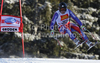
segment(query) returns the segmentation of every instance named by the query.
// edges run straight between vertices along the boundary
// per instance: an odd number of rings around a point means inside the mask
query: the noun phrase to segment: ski
[[[95,44],[86,51],[88,51],[95,46],[95,45],[100,44],[100,42],[95,42]]]
[[[74,50],[80,46],[82,44],[86,42],[84,40],[83,42],[75,47]]]

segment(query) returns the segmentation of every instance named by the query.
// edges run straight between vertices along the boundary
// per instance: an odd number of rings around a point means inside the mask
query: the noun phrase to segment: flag
[[[2,15],[3,4],[3,0],[2,0],[1,4],[0,15],[0,32],[21,32],[22,40],[22,44],[23,54],[23,58],[25,56],[24,47],[24,42],[23,29],[22,16],[22,11],[21,4],[21,0],[19,0],[19,4],[20,8],[19,6],[20,10],[20,17],[11,15]]]
[[[21,21],[21,17],[14,16],[10,15],[1,15],[1,19],[0,23],[1,29],[0,31],[3,32],[22,32],[23,25]]]

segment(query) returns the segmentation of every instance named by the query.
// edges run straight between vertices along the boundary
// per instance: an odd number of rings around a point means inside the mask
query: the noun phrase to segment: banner
[[[21,24],[22,26],[21,22],[21,18],[16,16],[4,15],[2,15],[1,18],[0,24],[1,28],[0,31],[3,32],[21,32],[22,29],[20,28],[22,28]]]

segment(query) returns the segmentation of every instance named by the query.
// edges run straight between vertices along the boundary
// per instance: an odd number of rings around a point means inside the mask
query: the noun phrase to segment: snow
[[[78,59],[62,59],[58,58],[60,59],[56,58],[0,58],[0,63],[90,63],[88,62],[93,63],[100,63],[100,60],[92,60]]]

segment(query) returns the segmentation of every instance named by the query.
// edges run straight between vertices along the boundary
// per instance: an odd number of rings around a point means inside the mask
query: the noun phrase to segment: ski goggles
[[[66,8],[61,8],[60,11],[66,11]]]

